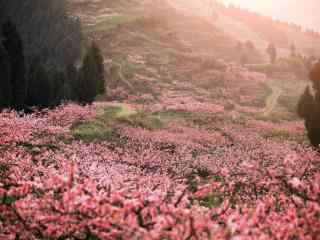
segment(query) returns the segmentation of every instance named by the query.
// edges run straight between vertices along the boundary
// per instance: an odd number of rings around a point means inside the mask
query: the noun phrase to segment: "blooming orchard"
[[[118,134],[114,141],[94,141],[88,142],[74,139],[70,129],[73,124],[93,119],[98,111],[105,104],[97,104],[90,107],[70,105],[21,117],[16,112],[3,112],[0,116],[0,239],[218,239],[320,239],[320,159],[318,153],[307,147],[293,142],[278,142],[263,138],[258,133],[261,124],[254,122],[245,127],[238,125],[227,120],[217,128],[207,126],[191,125],[187,122],[175,121],[169,123],[162,129],[155,131],[132,127],[119,123],[116,127]],[[269,130],[273,125],[266,125],[264,129]],[[209,107],[208,114],[213,114]]]

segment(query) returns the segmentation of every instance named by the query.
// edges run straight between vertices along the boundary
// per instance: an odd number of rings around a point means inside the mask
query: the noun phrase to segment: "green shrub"
[[[215,193],[212,193],[203,198],[199,199],[199,204],[202,206],[209,208],[214,208],[218,207],[222,204],[223,200],[223,196],[218,192],[213,192]]]

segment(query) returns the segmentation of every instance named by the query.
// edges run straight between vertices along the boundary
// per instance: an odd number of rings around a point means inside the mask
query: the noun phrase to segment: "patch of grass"
[[[98,19],[97,23],[93,25],[90,25],[85,28],[85,32],[107,32],[123,24],[129,23],[134,21],[137,20],[137,17],[132,16],[120,15],[115,15],[111,16],[108,16]]]
[[[118,57],[113,59],[111,66],[108,73],[109,77],[109,84],[114,87],[116,87],[120,85],[123,86],[131,91],[135,93],[148,93],[152,94],[153,92],[151,87],[150,84],[135,78],[135,74],[139,72],[139,71],[144,69],[139,65],[134,64],[130,63],[127,59]]]
[[[271,130],[273,131],[263,134],[263,137],[267,139],[277,140],[282,142],[283,141],[295,141],[301,143],[306,142],[307,140],[307,138],[305,134],[295,134],[285,130]]]
[[[270,64],[247,64],[246,66],[249,70],[263,73],[268,74],[268,73],[272,72],[273,68],[274,67]]]
[[[118,124],[124,124],[135,127],[139,127],[144,128],[150,130],[156,130],[161,129],[164,125],[163,121],[158,117],[148,113],[141,111],[136,111],[125,106],[116,106],[112,107],[101,110],[101,111],[96,118],[90,121],[82,122],[73,125],[71,130],[75,139],[87,141],[111,141],[115,140],[120,137],[114,127]]]
[[[268,115],[264,115],[260,113],[252,113],[254,114],[249,113],[248,115],[252,117],[256,120],[268,122],[279,123],[280,123],[283,119],[284,121],[283,116],[280,115],[280,113],[274,114],[276,113],[273,113]]]
[[[268,139],[275,139],[284,140],[288,140],[292,137],[291,136],[290,132],[283,130],[272,130],[272,131],[265,134],[263,136]]]
[[[107,141],[112,139],[116,134],[116,132],[111,128],[99,121],[90,121],[81,124],[77,126],[73,129],[73,135],[76,139],[80,140],[89,141],[99,140],[100,141]]]
[[[72,133],[75,139],[87,141],[92,141],[96,140],[101,141],[106,141],[114,139],[117,135],[116,131],[113,129],[113,125],[117,118],[127,116],[135,113],[134,111],[125,107],[121,106],[117,106],[113,107],[104,108],[101,113],[95,119],[90,121],[77,123],[72,126]]]
[[[131,115],[128,117],[122,117],[118,119],[119,121],[120,122],[125,123],[131,126],[135,127],[139,127],[150,130],[158,130],[162,128],[163,128],[164,125],[160,118],[156,116],[151,115],[142,111],[140,111],[135,114]]]
[[[165,110],[153,114],[161,119],[168,121],[168,120],[177,119],[183,119],[190,118],[192,115],[192,113],[186,111],[180,110]]]

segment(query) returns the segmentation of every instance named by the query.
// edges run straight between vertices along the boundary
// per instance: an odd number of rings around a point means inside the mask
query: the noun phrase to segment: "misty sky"
[[[275,18],[291,22],[295,22],[302,25],[311,27],[315,27],[320,31],[320,17],[316,16],[317,13],[320,6],[320,0],[219,0],[225,3],[230,3],[259,12],[265,15],[271,16]]]

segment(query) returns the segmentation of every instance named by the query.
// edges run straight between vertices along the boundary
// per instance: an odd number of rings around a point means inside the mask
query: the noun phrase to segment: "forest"
[[[90,43],[83,34],[81,24],[79,19],[68,14],[67,2],[63,0],[51,1],[32,0],[21,4],[20,0],[14,0],[9,3],[2,0],[0,8],[2,12],[0,21],[1,29],[1,43],[0,48],[2,81],[1,85],[0,104],[3,108],[12,107],[18,110],[29,109],[34,106],[43,107],[50,107],[55,106],[65,101],[77,101],[83,103],[91,103],[98,94],[104,94],[105,88],[103,57],[101,51],[94,42]],[[82,58],[84,47],[86,52]],[[83,59],[83,63],[78,63]]]

